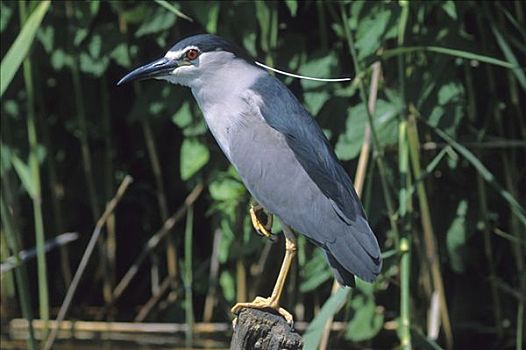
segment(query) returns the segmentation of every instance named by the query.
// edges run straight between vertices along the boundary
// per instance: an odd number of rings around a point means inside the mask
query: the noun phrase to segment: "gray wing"
[[[285,135],[287,143],[309,175],[325,195],[333,201],[342,219],[349,223],[356,221],[357,216],[365,217],[365,214],[349,177],[340,164],[321,129],[317,123],[298,101],[288,88],[275,78],[269,76],[259,80],[254,87],[257,92],[263,95],[265,101],[270,101],[274,103],[260,107],[261,113],[270,126]]]
[[[283,221],[325,248],[328,259],[338,278],[344,284],[353,284],[349,279],[349,272],[369,281],[373,280],[380,271],[381,262],[379,246],[368,224],[362,207],[350,179],[338,161],[322,131],[316,122],[301,105],[290,91],[278,79],[268,76],[258,80],[252,88],[266,103],[258,108],[264,120],[251,119],[238,131],[235,137],[236,146],[232,147],[232,160],[243,178],[249,190],[259,202]],[[253,108],[254,101],[247,101]]]

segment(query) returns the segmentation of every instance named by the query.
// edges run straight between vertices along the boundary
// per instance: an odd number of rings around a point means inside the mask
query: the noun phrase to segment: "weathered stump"
[[[234,333],[231,341],[230,350],[301,350],[303,346],[303,341],[300,335],[288,324],[284,318],[269,311],[249,308],[244,308],[239,312],[236,325],[234,327]]]

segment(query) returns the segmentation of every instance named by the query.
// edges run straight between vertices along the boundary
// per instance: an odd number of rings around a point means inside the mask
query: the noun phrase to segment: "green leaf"
[[[359,153],[363,140],[366,126],[368,123],[368,119],[365,104],[362,104],[350,109],[346,124],[346,130],[339,137],[335,147],[335,152],[339,159],[344,160],[354,159]],[[381,140],[382,145],[394,145],[397,141],[397,116],[401,110],[399,105],[379,99],[377,103],[373,121],[379,140]]]
[[[32,176],[30,166],[26,164],[17,156],[13,154],[11,160],[16,172],[18,176],[21,181],[24,188],[32,199],[37,195],[37,190],[35,182]]]
[[[156,3],[175,14],[177,16],[185,19],[193,23],[193,19],[185,14],[179,10],[178,5],[177,3],[169,3],[168,1],[162,0],[155,0]]]
[[[516,63],[512,63],[487,56],[462,50],[455,49],[443,47],[427,46],[418,46],[414,47],[400,47],[393,49],[389,49],[382,52],[381,57],[385,59],[391,58],[399,55],[403,55],[408,53],[419,52],[425,52],[423,51],[438,53],[461,58],[478,61],[499,66],[510,69],[515,69],[521,67]]]
[[[55,29],[53,26],[49,25],[47,26],[41,26],[37,33],[37,37],[40,42],[44,48],[45,52],[49,54],[53,51],[54,43],[54,39]]]
[[[294,17],[296,16],[298,7],[297,0],[286,0],[285,2],[293,18]]]
[[[271,12],[269,3],[262,1],[255,1],[256,9],[256,17],[258,21],[259,25],[261,39],[260,40],[261,47],[264,52],[268,52],[270,48],[269,47],[269,43],[268,41],[270,30]]]
[[[172,116],[172,122],[178,126],[179,128],[183,129],[189,126],[192,122],[192,116],[189,102],[185,101],[181,106],[177,112]]]
[[[349,297],[351,289],[349,288],[341,288],[326,301],[319,313],[309,325],[303,337],[304,341],[304,350],[317,350],[324,328],[327,320],[341,309]]]
[[[146,35],[158,33],[172,28],[176,21],[176,17],[173,13],[161,8],[156,8],[151,16],[151,20],[147,20],[142,23],[135,33],[135,37],[139,38]]]
[[[346,333],[346,338],[355,342],[368,340],[374,337],[382,328],[384,321],[384,314],[378,311],[374,300],[371,296],[361,295],[356,295],[351,302],[351,306],[353,310],[353,316],[348,325]]]
[[[230,303],[233,303],[235,300],[235,282],[233,277],[231,273],[227,271],[223,271],[220,276],[219,281],[219,283],[222,289],[224,298]]]
[[[428,121],[433,125],[439,127],[452,135],[454,135],[464,115],[464,88],[458,81],[450,81],[440,87],[438,93],[438,104],[434,106],[432,111],[429,115]]]
[[[123,67],[127,68],[131,66],[131,61],[127,44],[126,43],[122,43],[118,45],[111,51],[110,56],[117,64]]]
[[[225,217],[220,220],[220,225],[222,233],[218,251],[219,251],[218,258],[222,264],[228,261],[230,257],[231,248],[232,244],[235,239],[235,236],[231,224],[228,219]]]
[[[234,179],[230,178],[223,178],[213,181],[209,186],[209,190],[212,198],[217,201],[223,201],[234,202],[243,199],[245,192],[245,188],[242,183]]]
[[[457,208],[456,216],[453,220],[447,232],[447,245],[450,265],[453,270],[458,273],[462,273],[465,269],[464,262],[464,256],[463,252],[466,242],[466,215],[468,206],[466,200],[461,200]]]
[[[4,144],[5,143],[0,143],[0,176],[4,177],[6,173],[10,170],[12,166],[12,162],[13,152],[9,146]]]
[[[12,80],[15,74],[18,70],[21,64],[27,55],[35,37],[37,31],[50,5],[50,1],[46,0],[41,2],[38,6],[28,18],[19,34],[12,45],[7,52],[1,62],[0,69],[0,96],[2,96]]]
[[[524,72],[524,66],[519,65],[518,61],[516,57],[504,38],[496,26],[494,21],[490,21],[492,30],[499,46],[504,54],[504,55],[509,62],[514,65],[512,71],[525,93],[526,91],[526,76]]]
[[[180,167],[181,177],[183,181],[186,181],[199,171],[209,160],[209,151],[207,147],[201,143],[196,139],[184,139],[181,149],[181,162]]]
[[[324,255],[321,249],[315,249],[313,255],[306,263],[303,267],[302,273],[304,280],[300,286],[300,292],[305,293],[313,290],[328,280],[332,277],[332,272],[327,263]]]
[[[448,0],[444,2],[443,1],[442,6],[443,10],[454,20],[457,20],[458,16],[456,11],[456,7],[454,1],[452,0]]]
[[[106,56],[97,58],[92,56],[85,52],[80,53],[80,67],[81,71],[86,73],[91,74],[96,77],[100,77],[106,70],[108,66],[109,62],[109,57]]]
[[[365,17],[358,26],[356,36],[356,49],[358,53],[358,59],[362,59],[376,52],[382,43],[384,34],[387,29],[387,25],[391,17],[392,10],[388,9],[380,9],[376,6],[375,9],[379,9],[378,12],[375,12]]]
[[[71,56],[65,53],[65,51],[59,48],[58,48],[54,50],[53,51],[51,55],[51,65],[56,71],[60,71],[65,66],[71,66],[72,63],[73,65],[73,60]]]
[[[187,3],[193,10],[194,17],[206,28],[207,33],[216,33],[219,16],[219,12],[220,6],[219,2],[215,1],[194,1]]]
[[[303,79],[300,82],[304,90],[304,98],[306,107],[312,115],[316,116],[326,102],[331,96],[327,87],[327,83]],[[311,59],[300,67],[299,72],[300,75],[319,78],[324,78],[331,77],[333,69],[336,65],[336,58],[332,53],[323,57]]]
[[[0,2],[0,32],[4,32],[5,29],[10,21],[13,10],[11,7],[5,5],[4,2]]]

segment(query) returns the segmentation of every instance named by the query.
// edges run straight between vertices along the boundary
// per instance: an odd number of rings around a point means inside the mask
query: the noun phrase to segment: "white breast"
[[[192,92],[199,106],[202,111],[206,122],[210,130],[221,148],[230,160],[229,140],[235,136],[235,132],[240,130],[246,123],[250,123],[249,118],[259,113],[258,105],[261,97],[249,89],[255,83],[258,78],[267,73],[260,69],[248,64],[244,60],[235,59],[229,64],[220,68],[214,72],[209,72],[201,77],[200,84],[191,85]]]

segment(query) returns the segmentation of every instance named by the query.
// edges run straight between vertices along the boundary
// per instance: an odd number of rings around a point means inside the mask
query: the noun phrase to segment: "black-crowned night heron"
[[[209,128],[223,151],[238,172],[248,190],[261,206],[281,220],[286,241],[286,254],[272,294],[269,298],[256,298],[252,303],[237,303],[231,311],[236,312],[244,307],[276,309],[289,321],[293,320],[291,315],[278,305],[287,274],[296,251],[295,238],[291,228],[303,234],[323,250],[338,282],[344,286],[354,286],[354,275],[366,281],[373,281],[382,269],[379,245],[367,221],[366,216],[348,175],[338,161],[320,127],[284,84],[261,68],[241,49],[223,38],[203,33],[184,39],[171,48],[164,57],[136,69],[120,80],[118,85],[135,80],[154,78],[190,87]],[[252,221],[257,231],[269,234],[263,223],[258,219],[257,208],[251,208]]]

